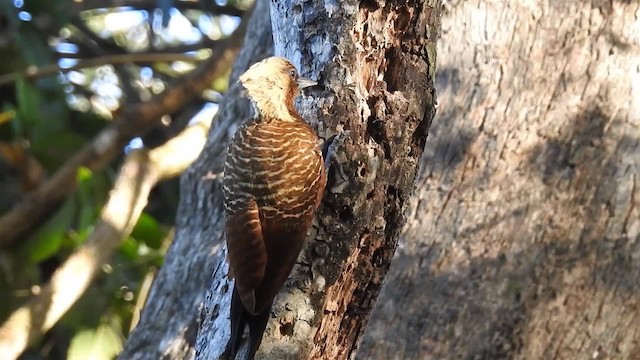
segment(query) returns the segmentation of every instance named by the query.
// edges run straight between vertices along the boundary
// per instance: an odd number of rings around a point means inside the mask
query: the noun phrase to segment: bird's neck
[[[276,119],[282,121],[298,121],[299,116],[294,106],[292,101],[269,101],[271,100],[259,101],[253,100],[252,102],[255,111],[258,116],[263,119]]]

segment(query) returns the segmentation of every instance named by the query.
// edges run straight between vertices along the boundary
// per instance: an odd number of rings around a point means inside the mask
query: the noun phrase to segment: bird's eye
[[[298,75],[296,69],[292,69],[291,68],[290,73],[291,78],[296,79],[298,78]]]

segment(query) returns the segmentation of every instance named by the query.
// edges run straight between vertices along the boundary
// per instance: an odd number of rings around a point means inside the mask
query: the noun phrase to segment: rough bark
[[[418,194],[411,203],[402,241],[359,356],[364,359],[635,359],[640,355],[640,54],[640,4],[636,1],[536,1],[518,2],[495,0],[449,3],[443,16],[443,36],[439,46],[437,86],[440,106],[427,144],[418,183]]]
[[[271,13],[276,54],[292,59],[304,75],[320,81],[320,85],[299,103],[300,114],[317,128],[320,137],[326,139],[337,133],[349,131],[335,147],[335,161],[329,172],[329,184],[305,249],[286,288],[277,298],[265,337],[257,357],[263,359],[342,359],[354,356],[392,258],[404,220],[403,213],[414,186],[415,176],[434,111],[435,42],[439,31],[440,1],[351,1],[293,0],[285,2],[272,2]],[[197,346],[197,358],[215,359],[220,356],[229,337],[229,302],[231,285],[226,276],[227,268],[222,253],[215,265],[213,282],[207,294]],[[221,228],[220,213],[215,213],[215,226]]]
[[[221,253],[220,249],[223,241],[222,224],[222,199],[220,182],[217,177],[221,171],[227,142],[240,121],[248,116],[250,108],[248,101],[240,97],[240,88],[235,82],[238,76],[251,64],[271,54],[272,48],[268,3],[259,1],[248,25],[244,46],[236,61],[231,77],[232,85],[220,105],[219,112],[212,124],[207,143],[195,164],[183,175],[181,183],[181,199],[178,212],[175,237],[151,290],[139,323],[130,335],[119,359],[192,359],[194,355],[194,345],[198,328],[200,308],[213,271]]]

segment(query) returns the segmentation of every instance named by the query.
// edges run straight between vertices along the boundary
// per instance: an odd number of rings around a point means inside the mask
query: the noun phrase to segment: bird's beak
[[[300,76],[297,80],[298,88],[301,89],[307,88],[312,86],[317,85],[317,82],[307,78],[301,77]]]

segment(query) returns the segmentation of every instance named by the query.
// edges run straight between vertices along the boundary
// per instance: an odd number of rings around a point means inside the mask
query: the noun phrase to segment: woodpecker
[[[229,145],[225,162],[223,185],[226,239],[231,276],[235,278],[231,307],[231,338],[226,349],[227,357],[233,360],[239,348],[244,330],[248,324],[250,336],[249,350],[245,359],[253,359],[262,339],[274,298],[284,285],[299,255],[314,214],[320,203],[326,182],[325,168],[316,133],[297,112],[293,102],[301,89],[315,85],[314,81],[299,76],[295,67],[286,59],[279,57],[270,57],[251,66],[239,79],[254,107],[255,116],[242,124],[236,132]]]

